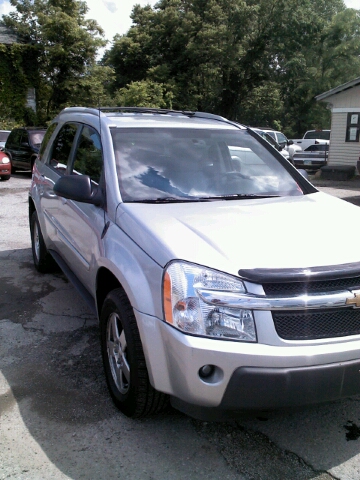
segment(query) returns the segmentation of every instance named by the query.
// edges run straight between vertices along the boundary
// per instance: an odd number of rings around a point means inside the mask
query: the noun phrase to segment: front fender
[[[99,267],[106,268],[119,282],[125,291],[133,308],[145,314],[162,318],[162,304],[161,300],[162,296],[161,286],[162,282],[163,268],[159,265],[150,257],[130,238],[115,224],[112,224],[107,233],[104,240],[105,255],[102,258]]]

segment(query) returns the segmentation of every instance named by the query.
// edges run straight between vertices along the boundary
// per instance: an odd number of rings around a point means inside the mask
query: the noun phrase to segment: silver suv
[[[236,410],[277,408],[332,400],[360,393],[360,269],[358,235],[347,235],[345,244],[341,225],[357,225],[360,220],[360,210],[355,206],[317,191],[280,153],[252,130],[211,114],[124,107],[99,110],[73,107],[63,110],[48,128],[33,170],[29,199],[29,215],[34,263],[39,272],[49,272],[58,264],[99,316],[104,370],[110,393],[116,405],[128,416],[137,417],[161,411],[170,399],[173,406],[193,416],[225,418]],[[315,250],[307,247],[310,237],[320,247]]]

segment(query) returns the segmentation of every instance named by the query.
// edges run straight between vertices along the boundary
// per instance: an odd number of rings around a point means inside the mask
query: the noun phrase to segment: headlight
[[[6,156],[4,156],[0,161],[0,163],[4,164],[8,164],[10,163],[10,159]]]
[[[225,305],[218,306],[215,301],[207,303],[201,297],[201,290],[213,291],[212,298],[221,297],[221,293],[244,294],[246,289],[242,281],[234,277],[209,269],[184,262],[177,261],[170,263],[165,272],[163,282],[163,297],[164,315],[166,322],[185,333],[213,338],[252,342],[257,342],[255,325],[252,311],[246,309],[230,308]]]

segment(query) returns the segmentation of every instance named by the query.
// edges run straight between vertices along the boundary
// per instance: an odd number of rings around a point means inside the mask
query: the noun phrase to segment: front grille
[[[298,312],[290,311],[272,312],[275,328],[279,336],[286,340],[307,340],[347,336],[360,334],[360,309],[337,308],[329,310],[310,310]]]
[[[295,295],[309,293],[327,292],[350,289],[360,289],[360,276],[349,278],[344,278],[329,280],[324,280],[304,282],[293,282],[285,283],[287,282],[271,283],[264,283],[263,287],[266,295],[282,295],[280,296]]]

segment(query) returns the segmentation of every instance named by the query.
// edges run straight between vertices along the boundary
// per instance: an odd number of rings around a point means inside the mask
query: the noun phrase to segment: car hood
[[[239,269],[268,268],[303,268],[317,266],[346,264],[359,261],[359,240],[356,226],[360,219],[360,208],[324,193],[318,192],[304,196],[261,199],[169,204],[120,204],[117,211],[117,224],[150,256],[163,267],[171,260],[180,259],[210,267],[236,275]]]

